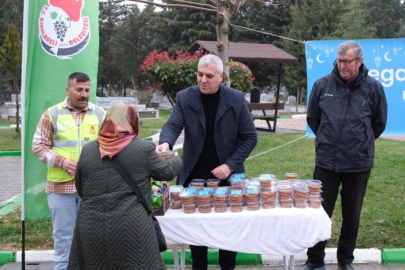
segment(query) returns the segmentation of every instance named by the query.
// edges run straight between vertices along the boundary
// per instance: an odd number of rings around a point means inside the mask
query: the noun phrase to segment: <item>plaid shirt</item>
[[[53,144],[53,138],[54,132],[52,123],[47,109],[42,115],[33,138],[32,149],[34,156],[51,167],[57,167],[62,168],[62,163],[66,158],[62,156],[57,154],[52,148]],[[73,178],[72,180],[65,182],[57,182],[47,181],[46,193],[54,193],[65,194],[76,193],[75,182]],[[63,103],[63,107],[69,109],[76,124],[78,132],[80,131],[80,128],[87,110],[89,109],[87,105],[83,110],[79,111],[75,111],[67,102],[68,98],[66,98]]]

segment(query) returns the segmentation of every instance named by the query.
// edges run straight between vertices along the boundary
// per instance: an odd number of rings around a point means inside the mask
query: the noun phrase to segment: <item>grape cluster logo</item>
[[[95,135],[96,131],[95,133],[95,127],[93,126],[91,126],[89,131],[91,135]]]
[[[90,38],[90,24],[89,17],[83,16],[81,15],[84,4],[84,0],[49,0],[49,5],[44,5],[40,13],[38,24],[39,28],[39,38],[42,47],[47,53],[60,59],[72,59],[72,56],[77,54],[83,50],[89,42]]]

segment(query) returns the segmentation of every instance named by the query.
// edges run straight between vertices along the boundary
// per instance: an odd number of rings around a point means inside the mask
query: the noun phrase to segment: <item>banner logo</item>
[[[83,17],[81,13],[84,5],[84,0],[49,0],[49,6],[44,5],[40,13],[38,24],[39,26],[39,37],[42,48],[47,53],[60,59],[72,59],[72,56],[77,54],[85,49],[90,39],[90,22],[87,16]]]
[[[95,129],[94,126],[91,126],[89,131],[91,135],[95,135],[96,131],[95,133]]]

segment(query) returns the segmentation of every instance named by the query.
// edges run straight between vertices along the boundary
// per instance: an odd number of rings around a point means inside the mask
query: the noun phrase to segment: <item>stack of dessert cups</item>
[[[313,208],[318,208],[321,206],[323,199],[321,196],[322,190],[322,182],[318,180],[315,180],[311,179],[306,181],[309,190],[308,203],[308,207]]]

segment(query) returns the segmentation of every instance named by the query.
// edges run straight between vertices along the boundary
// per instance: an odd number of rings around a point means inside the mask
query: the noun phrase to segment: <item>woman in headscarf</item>
[[[90,142],[84,146],[77,166],[75,177],[77,191],[82,200],[76,224],[74,237],[71,250],[68,269],[126,269],[153,270],[166,269],[159,250],[156,233],[152,219],[129,185],[125,182],[112,165],[111,158],[116,158],[128,172],[138,186],[151,208],[151,177],[156,181],[170,180],[176,177],[182,168],[182,161],[180,157],[176,156],[166,159],[159,156],[155,150],[155,145],[151,142],[137,138],[140,131],[140,120],[134,107],[120,104],[111,107],[101,127],[98,140]]]

